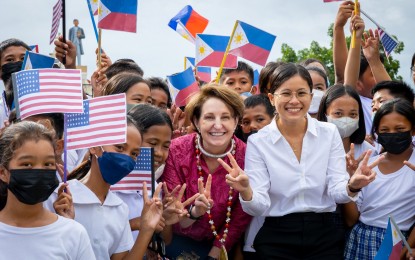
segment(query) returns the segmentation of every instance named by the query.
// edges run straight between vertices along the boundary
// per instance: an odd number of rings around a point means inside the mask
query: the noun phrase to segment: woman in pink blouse
[[[167,255],[174,258],[180,255],[185,256],[197,255],[202,259],[214,259],[219,258],[220,252],[225,249],[229,252],[239,239],[251,220],[250,216],[243,212],[238,197],[238,192],[227,185],[225,177],[228,172],[218,163],[217,159],[222,158],[227,161],[226,153],[233,153],[239,166],[243,169],[246,145],[234,136],[234,132],[243,113],[243,102],[236,92],[219,85],[211,84],[202,88],[200,92],[192,98],[186,107],[186,111],[190,120],[196,128],[197,132],[173,140],[171,144],[170,149],[162,179],[170,190],[183,183],[187,185],[183,201],[199,193],[193,205],[189,207],[189,218],[185,218],[173,226],[174,235],[172,244],[167,247]]]

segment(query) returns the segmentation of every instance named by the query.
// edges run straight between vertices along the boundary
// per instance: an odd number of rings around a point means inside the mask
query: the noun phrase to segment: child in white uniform
[[[32,122],[21,122],[5,129],[0,138],[0,184],[1,188],[0,219],[0,251],[1,259],[66,259],[70,260],[79,259],[89,260],[95,258],[86,230],[78,223],[72,220],[61,217],[45,209],[42,204],[59,184],[56,175],[54,144],[53,138],[46,128],[39,124]]]

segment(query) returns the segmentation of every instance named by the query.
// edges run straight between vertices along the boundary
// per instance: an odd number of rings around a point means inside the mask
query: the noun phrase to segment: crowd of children
[[[297,64],[271,60],[260,72],[258,85],[254,85],[254,71],[249,64],[239,61],[236,69],[224,69],[219,78],[220,84],[208,83],[200,84],[200,91],[192,96],[184,107],[176,107],[167,82],[159,77],[145,78],[143,69],[131,59],[121,59],[113,62],[106,53],[102,53],[102,63],[92,76],[93,97],[125,93],[127,108],[126,143],[99,146],[67,152],[68,181],[63,183],[64,114],[54,113],[34,115],[21,120],[16,116],[11,75],[21,70],[23,57],[29,46],[16,38],[0,42],[0,75],[5,88],[0,120],[0,259],[228,259],[283,259],[374,259],[384,238],[391,214],[411,247],[415,248],[415,201],[414,197],[415,169],[414,145],[415,125],[414,90],[403,81],[392,81],[383,64],[383,58],[379,51],[379,31],[366,31],[363,19],[355,13],[353,1],[344,1],[340,5],[333,29],[333,56],[335,82],[330,82],[327,68],[320,60],[309,59]],[[150,185],[156,186],[153,194],[140,191],[111,191],[112,187],[133,171],[142,147],[153,147],[155,183],[144,183],[143,191]],[[56,56],[61,62],[65,56],[67,69],[76,68],[76,46],[60,37],[55,43]],[[348,20],[358,39],[355,48],[347,48],[344,27]],[[413,255],[402,244],[401,259],[412,259]],[[415,53],[410,67],[415,84]]]

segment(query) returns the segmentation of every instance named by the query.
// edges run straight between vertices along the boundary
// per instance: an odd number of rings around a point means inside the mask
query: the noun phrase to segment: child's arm
[[[343,204],[343,214],[344,220],[345,222],[348,227],[352,227],[358,222],[360,214],[358,210],[357,206],[355,202],[350,202],[346,204]]]
[[[358,14],[357,16],[353,11],[353,15],[350,23],[351,31],[356,30],[356,41],[355,48],[350,48],[346,64],[344,85],[348,85],[355,88],[359,77],[360,59],[361,40],[363,33],[365,25],[363,20]]]
[[[376,83],[383,81],[390,81],[391,79],[385,68],[382,63],[380,58],[379,47],[379,34],[378,29],[374,31],[370,29],[368,34],[366,31],[363,35],[365,40],[363,44],[363,53],[368,62],[373,74]]]
[[[344,83],[344,75],[346,64],[348,52],[347,48],[345,35],[344,31],[344,27],[347,21],[351,16],[354,9],[354,2],[350,1],[345,1],[340,4],[339,8],[334,25],[333,32],[333,59],[335,75],[335,83]]]

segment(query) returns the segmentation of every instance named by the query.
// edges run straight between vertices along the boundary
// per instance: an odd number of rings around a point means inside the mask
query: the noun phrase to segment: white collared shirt
[[[335,125],[324,122],[320,122],[307,115],[308,125],[303,141],[301,159],[299,163],[289,144],[281,134],[274,120],[256,134],[249,137],[245,159],[245,172],[248,176],[253,192],[253,196],[251,202],[240,199],[244,212],[254,216],[283,216],[291,213],[308,212],[335,212],[336,203],[346,203],[356,199],[348,196],[347,187],[349,176],[346,170],[345,153],[342,141]]]
[[[131,249],[134,243],[131,232],[128,215],[129,214],[127,205],[123,201],[110,191],[109,191],[103,204],[91,190],[83,184],[77,180],[68,181],[72,197],[75,210],[75,220],[84,226],[89,236],[93,250],[97,259],[110,259],[113,254],[128,251]],[[57,198],[57,188],[52,195],[44,203],[44,207],[55,213],[53,205]]]

